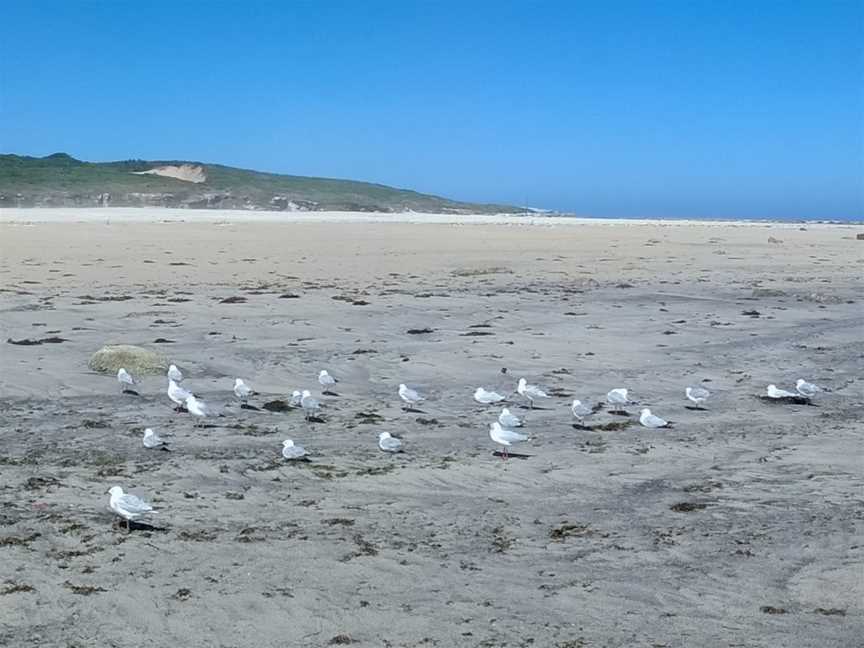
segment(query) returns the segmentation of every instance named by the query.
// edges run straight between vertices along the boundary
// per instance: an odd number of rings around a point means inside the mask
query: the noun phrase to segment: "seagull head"
[[[117,496],[121,496],[124,494],[122,488],[118,486],[113,486],[107,491],[112,497]]]
[[[244,381],[240,378],[236,378],[235,381],[235,388],[244,384]]]
[[[298,390],[294,390],[292,393],[292,397],[301,397],[302,395],[302,393]]]
[[[500,423],[496,422],[492,422],[490,425],[490,429],[494,431],[499,431],[502,429]]]
[[[144,436],[145,438],[153,436],[154,434],[153,430],[150,428],[146,428],[144,431]]]
[[[319,378],[322,377],[329,375],[327,370],[321,370],[319,373]]]
[[[527,386],[527,382],[525,378],[520,378],[518,382],[518,387],[519,389],[523,389]]]
[[[293,447],[294,445],[294,443],[292,439],[287,439],[283,442],[283,446],[286,447]]]
[[[796,382],[796,387],[800,388],[801,386],[806,384],[806,381],[803,379],[799,378]]]
[[[577,399],[574,399],[572,403],[571,407],[577,407],[581,405],[582,405],[581,400]]]
[[[168,371],[176,371],[178,370],[176,365],[172,364],[169,367]]]
[[[510,413],[509,409],[505,407],[506,408],[502,408],[501,414],[506,416],[510,415]]]
[[[401,385],[400,383],[398,388],[400,391],[404,391],[408,388],[407,387],[403,382]]]
[[[311,396],[311,392],[308,390],[303,390],[301,396],[304,397],[309,397]]]
[[[391,434],[388,432],[381,432],[379,435],[379,440],[384,439],[391,438]]]
[[[651,410],[648,408],[643,408],[641,411],[641,416],[650,416],[651,414]]]

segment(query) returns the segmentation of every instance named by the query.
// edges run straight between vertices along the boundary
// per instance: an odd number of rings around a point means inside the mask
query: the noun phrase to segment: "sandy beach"
[[[864,633],[864,460],[861,452],[864,351],[864,241],[855,240],[861,226],[450,216],[161,211],[110,210],[5,210],[0,216],[0,503],[0,645],[53,647],[158,646],[248,648],[344,645],[362,647],[837,647],[858,646]],[[202,428],[170,406],[164,376],[141,376],[138,396],[120,394],[116,378],[88,370],[88,360],[101,346],[120,342],[161,351],[183,370],[190,387],[219,413]],[[519,377],[546,387],[553,396],[532,410],[513,394],[510,409],[526,420],[525,459],[501,460],[487,432],[500,410],[471,400],[478,385],[512,395]],[[230,390],[237,376],[255,388],[254,406],[286,398],[295,389],[309,389],[324,402],[321,422],[306,423],[302,411],[242,410]],[[156,506],[152,530],[125,531],[107,508],[107,489],[118,484]],[[620,417],[604,409],[576,429],[568,407],[573,398],[597,404],[614,387],[627,387],[637,404]],[[800,377],[827,388],[808,404],[777,404],[759,399],[770,382],[790,390]],[[428,397],[417,412],[404,412],[395,391],[404,382]],[[285,437],[305,445],[311,461],[289,465],[279,455]],[[713,392],[704,410],[690,409],[683,388],[698,384]],[[637,420],[642,406],[674,422],[672,429],[644,429]],[[402,437],[405,453],[388,456],[376,447],[381,430]],[[140,438],[146,426],[170,440],[171,452],[144,449]],[[339,379],[334,396],[323,396],[315,376],[324,368]]]

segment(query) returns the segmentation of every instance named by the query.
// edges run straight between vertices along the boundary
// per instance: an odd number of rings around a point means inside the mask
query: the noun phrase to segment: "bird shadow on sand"
[[[519,409],[531,411],[547,411],[553,408],[550,408],[535,405],[534,408],[528,405],[522,404],[516,405]]]
[[[808,398],[800,396],[791,396],[779,398],[772,398],[768,396],[762,395],[756,397],[763,402],[771,404],[784,404],[788,405],[792,404],[799,405],[804,405],[818,407]]]
[[[418,408],[412,407],[403,407],[402,410],[403,411],[407,413],[423,414],[427,413],[423,410]]]
[[[310,423],[324,423],[327,421],[323,418],[318,416],[308,416],[305,420]]]
[[[503,459],[518,459],[525,460],[532,457],[534,455],[530,455],[515,453],[504,453],[498,450],[491,452],[493,456]]]
[[[168,527],[162,527],[142,522],[132,521],[128,521],[128,529],[126,522],[127,521],[115,520],[113,526],[125,532],[139,531],[154,532],[168,532]]]
[[[341,396],[337,393],[329,390],[326,390],[321,392],[324,396],[337,397]]]
[[[692,411],[708,411],[708,409],[704,407],[695,406],[691,406],[687,405],[689,406],[685,406],[685,409]]]
[[[239,408],[252,411],[261,411],[261,409],[253,405],[247,404],[248,403],[244,403],[239,406],[241,407]]]
[[[137,391],[129,389],[125,390],[123,390],[122,394],[126,395],[135,396],[140,396],[140,393]]]

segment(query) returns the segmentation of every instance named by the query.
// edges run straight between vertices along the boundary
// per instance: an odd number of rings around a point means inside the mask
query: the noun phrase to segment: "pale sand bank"
[[[406,212],[402,213],[261,211],[157,208],[0,208],[0,223],[107,222],[116,223],[161,222],[216,223],[410,223],[416,224],[487,225],[493,224],[547,226],[614,225],[686,226],[691,225],[719,227],[769,227],[782,229],[808,227],[856,228],[851,224],[744,221],[664,219],[608,219],[516,214],[482,215],[465,215]]]

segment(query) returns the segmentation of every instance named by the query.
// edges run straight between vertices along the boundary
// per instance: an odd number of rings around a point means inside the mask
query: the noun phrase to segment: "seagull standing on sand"
[[[153,507],[135,495],[125,494],[120,486],[114,486],[107,492],[110,494],[109,505],[110,510],[117,514],[126,521],[126,525],[127,531],[131,530],[129,522],[148,514],[154,512]]]
[[[390,432],[380,432],[378,443],[380,449],[385,452],[394,453],[402,452],[402,441],[399,439],[391,436]]]
[[[164,445],[163,439],[156,434],[151,428],[145,428],[143,435],[143,444],[145,448],[150,449],[156,448]]]
[[[613,411],[622,412],[624,407],[629,403],[628,390],[625,388],[617,388],[609,391],[606,396],[606,402],[613,407]]]
[[[183,375],[176,365],[172,364],[169,367],[167,374],[167,377],[177,383],[181,383],[183,379]]]
[[[653,414],[649,408],[645,408],[641,410],[640,419],[640,423],[644,426],[650,428],[663,428],[669,426],[669,422],[664,419]]]
[[[685,390],[685,394],[688,399],[693,402],[696,406],[701,407],[701,404],[705,402],[710,396],[710,392],[708,390],[701,387],[687,387]]]
[[[304,390],[301,395],[301,400],[300,404],[304,411],[306,420],[312,418],[320,407],[320,402],[311,396],[311,392],[308,390]]]
[[[186,399],[185,404],[187,411],[198,419],[203,425],[203,421],[210,413],[209,408],[203,400],[197,399],[191,392]]]
[[[581,402],[581,400],[575,399],[571,405],[571,414],[581,424],[585,418],[590,416],[595,412],[592,408]]]
[[[132,391],[135,384],[135,381],[131,374],[124,368],[119,368],[117,375],[117,379],[120,385],[122,394],[128,391]]]
[[[287,460],[296,460],[305,457],[307,453],[304,447],[294,444],[293,440],[287,438],[283,443],[282,456]]]
[[[191,395],[191,392],[177,384],[173,379],[169,378],[167,393],[170,400],[175,403],[179,412],[185,407],[187,398]]]
[[[522,427],[523,423],[518,416],[512,414],[508,408],[503,408],[498,418],[499,424],[504,428]]]
[[[410,408],[426,400],[416,391],[407,387],[405,384],[400,384],[398,390],[398,394],[401,400]]]
[[[508,455],[507,448],[511,447],[516,444],[521,443],[529,439],[528,435],[509,429],[503,428],[499,422],[492,422],[490,426],[489,436],[497,444],[504,446],[501,452],[502,459],[506,459]]]
[[[769,384],[767,388],[767,396],[773,399],[792,398],[796,398],[798,395],[792,392],[777,388],[775,384]]]
[[[799,378],[796,382],[796,391],[802,396],[806,398],[811,398],[817,393],[824,390],[819,386]]]
[[[543,390],[539,386],[528,384],[525,378],[520,378],[517,387],[517,392],[529,401],[530,407],[533,409],[535,399],[550,398],[550,396]]]
[[[334,377],[329,374],[327,370],[321,370],[319,373],[318,380],[321,386],[326,389],[335,384],[337,381]]]
[[[474,400],[479,403],[486,405],[491,404],[498,403],[506,400],[506,398],[500,394],[494,391],[487,391],[482,387],[478,387],[474,393]]]
[[[233,390],[236,397],[244,404],[246,404],[250,395],[254,393],[252,389],[247,385],[246,385],[242,379],[236,378]]]

